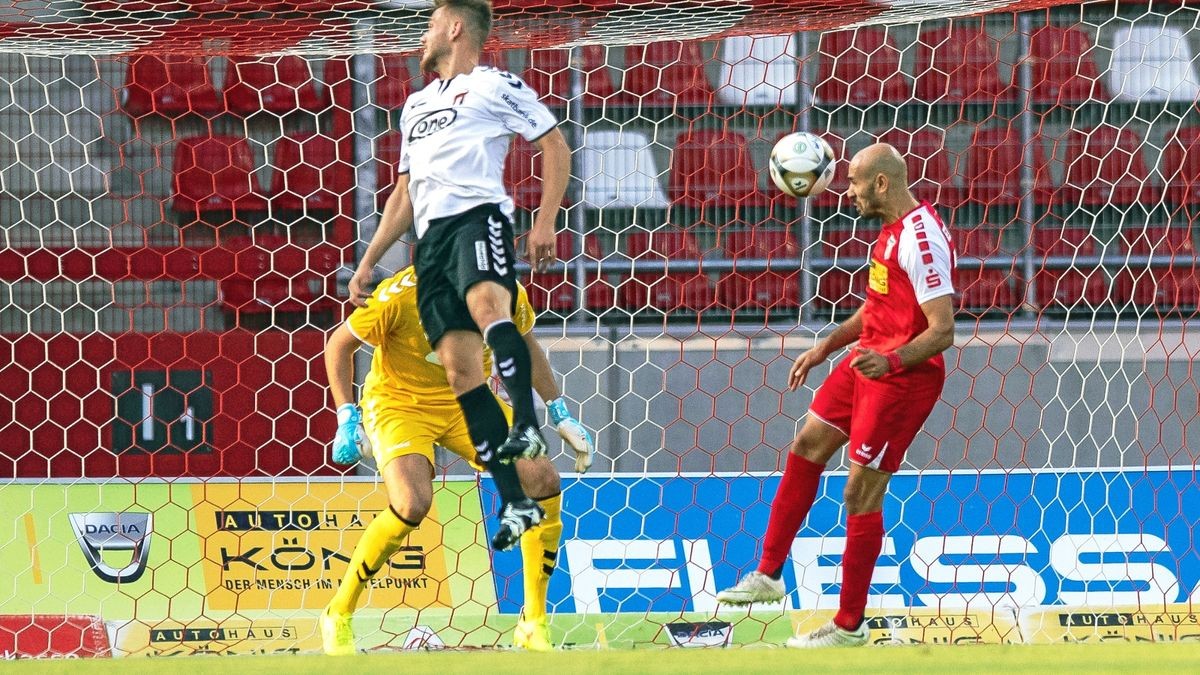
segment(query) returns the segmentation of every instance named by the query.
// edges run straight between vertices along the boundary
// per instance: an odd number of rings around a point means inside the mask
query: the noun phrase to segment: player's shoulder
[[[417,281],[413,267],[408,267],[380,283],[368,304],[373,302],[380,306],[400,303],[415,298]]]
[[[521,90],[528,87],[520,77],[506,70],[493,66],[478,66],[471,74],[471,78],[477,82],[483,83],[496,90]]]

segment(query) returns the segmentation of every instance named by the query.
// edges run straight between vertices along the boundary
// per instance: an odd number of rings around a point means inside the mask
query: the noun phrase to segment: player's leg
[[[734,586],[718,594],[718,603],[734,605],[780,601],[785,595],[782,572],[796,535],[814,503],[821,475],[828,460],[847,441],[854,387],[854,379],[844,361],[836,366],[817,392],[804,425],[790,447],[784,472],[770,509],[762,555],[757,570],[746,575]]]
[[[365,587],[427,514],[432,502],[433,440],[441,433],[437,426],[447,416],[423,415],[416,411],[381,409],[368,402],[365,406],[365,427],[372,441],[376,462],[380,466],[388,497],[388,506],[380,511],[371,521],[355,546],[340,586],[320,617],[320,625],[325,653],[333,655],[353,654],[355,650],[351,619]]]
[[[864,616],[872,577],[882,546],[884,534],[882,507],[891,475],[899,469],[905,453],[931,411],[940,394],[942,380],[939,376],[934,387],[922,386],[911,389],[874,383],[859,388],[852,424],[848,455],[852,466],[843,492],[847,512],[846,543],[842,560],[842,583],[838,612],[830,623],[808,635],[789,638],[788,647],[860,646],[869,642],[870,631]]]
[[[530,460],[521,460],[516,464],[523,488],[543,509],[545,516],[541,523],[527,531],[521,538],[520,544],[523,564],[524,603],[514,636],[514,646],[534,651],[544,651],[552,649],[547,622],[547,596],[550,579],[555,569],[563,526],[561,518],[561,481],[558,471],[546,456]]]
[[[545,453],[546,445],[541,433],[534,406],[532,384],[532,362],[528,347],[513,320],[517,290],[516,256],[511,222],[496,206],[478,208],[464,216],[457,232],[457,267],[450,273],[456,289],[464,301],[475,324],[494,354],[496,367],[513,407],[513,424],[506,443],[498,451],[502,459],[509,461],[518,457],[532,458]]]

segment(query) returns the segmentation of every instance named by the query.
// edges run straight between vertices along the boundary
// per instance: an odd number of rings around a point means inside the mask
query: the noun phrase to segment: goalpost
[[[754,564],[784,453],[825,370],[797,395],[785,392],[791,359],[858,306],[873,223],[859,222],[841,198],[848,156],[879,138],[905,154],[917,197],[933,201],[951,226],[958,253],[958,328],[944,397],[893,482],[885,512],[887,533],[867,612],[879,641],[933,643],[1196,639],[1200,562],[1189,505],[1200,499],[1195,470],[1200,391],[1191,368],[1200,346],[1189,330],[1200,300],[1192,217],[1200,203],[1199,11],[1186,3],[930,2],[805,3],[777,0],[680,3],[501,1],[485,62],[522,76],[558,113],[575,153],[555,271],[525,277],[564,393],[599,441],[592,472],[564,478],[564,540],[550,590],[553,639],[576,647],[780,643],[793,629],[823,622],[838,603],[844,464],[832,466],[785,570],[786,606],[725,611],[714,596]],[[0,528],[0,566],[13,571],[12,591],[0,600],[0,650],[21,655],[244,653],[320,649],[314,618],[328,599],[368,518],[387,501],[368,468],[343,473],[326,459],[335,428],[321,357],[325,331],[346,316],[345,283],[395,177],[399,107],[424,82],[415,61],[429,3],[54,0],[0,13],[0,502],[13,527]],[[432,514],[372,586],[355,621],[361,648],[504,646],[522,603],[519,556],[486,551],[496,503],[491,483],[459,462],[440,466]],[[803,204],[783,198],[766,178],[765,155],[779,136],[802,128],[828,139],[840,156],[831,190]],[[540,198],[540,159],[526,143],[515,143],[505,173],[522,227]],[[405,263],[405,244],[386,261],[392,270]]]

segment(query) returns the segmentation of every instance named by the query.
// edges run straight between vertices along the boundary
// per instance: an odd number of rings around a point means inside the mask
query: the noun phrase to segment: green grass
[[[6,663],[0,670],[17,675],[49,673],[136,675],[140,673],[184,672],[188,675],[299,675],[305,673],[416,673],[494,675],[513,673],[524,675],[595,673],[614,675],[625,673],[794,673],[797,666],[816,672],[1010,673],[1015,672],[1064,673],[1195,672],[1200,661],[1200,643],[1123,643],[1092,644],[875,647],[805,652],[776,648],[611,650],[603,651],[580,650],[543,654],[529,654],[494,651],[374,654],[338,659],[314,655],[225,657],[139,658],[88,661],[31,661]]]

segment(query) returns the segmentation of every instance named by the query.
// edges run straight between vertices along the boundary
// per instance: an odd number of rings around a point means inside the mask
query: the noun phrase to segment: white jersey
[[[512,134],[518,133],[532,143],[556,127],[557,120],[525,83],[515,75],[492,67],[479,66],[469,73],[456,76],[446,81],[438,79],[408,97],[404,105],[400,120],[403,142],[397,172],[409,174],[409,188],[417,236],[422,237],[432,219],[455,215],[484,204],[497,204],[504,213],[512,216],[514,205],[504,188],[503,175]]]

